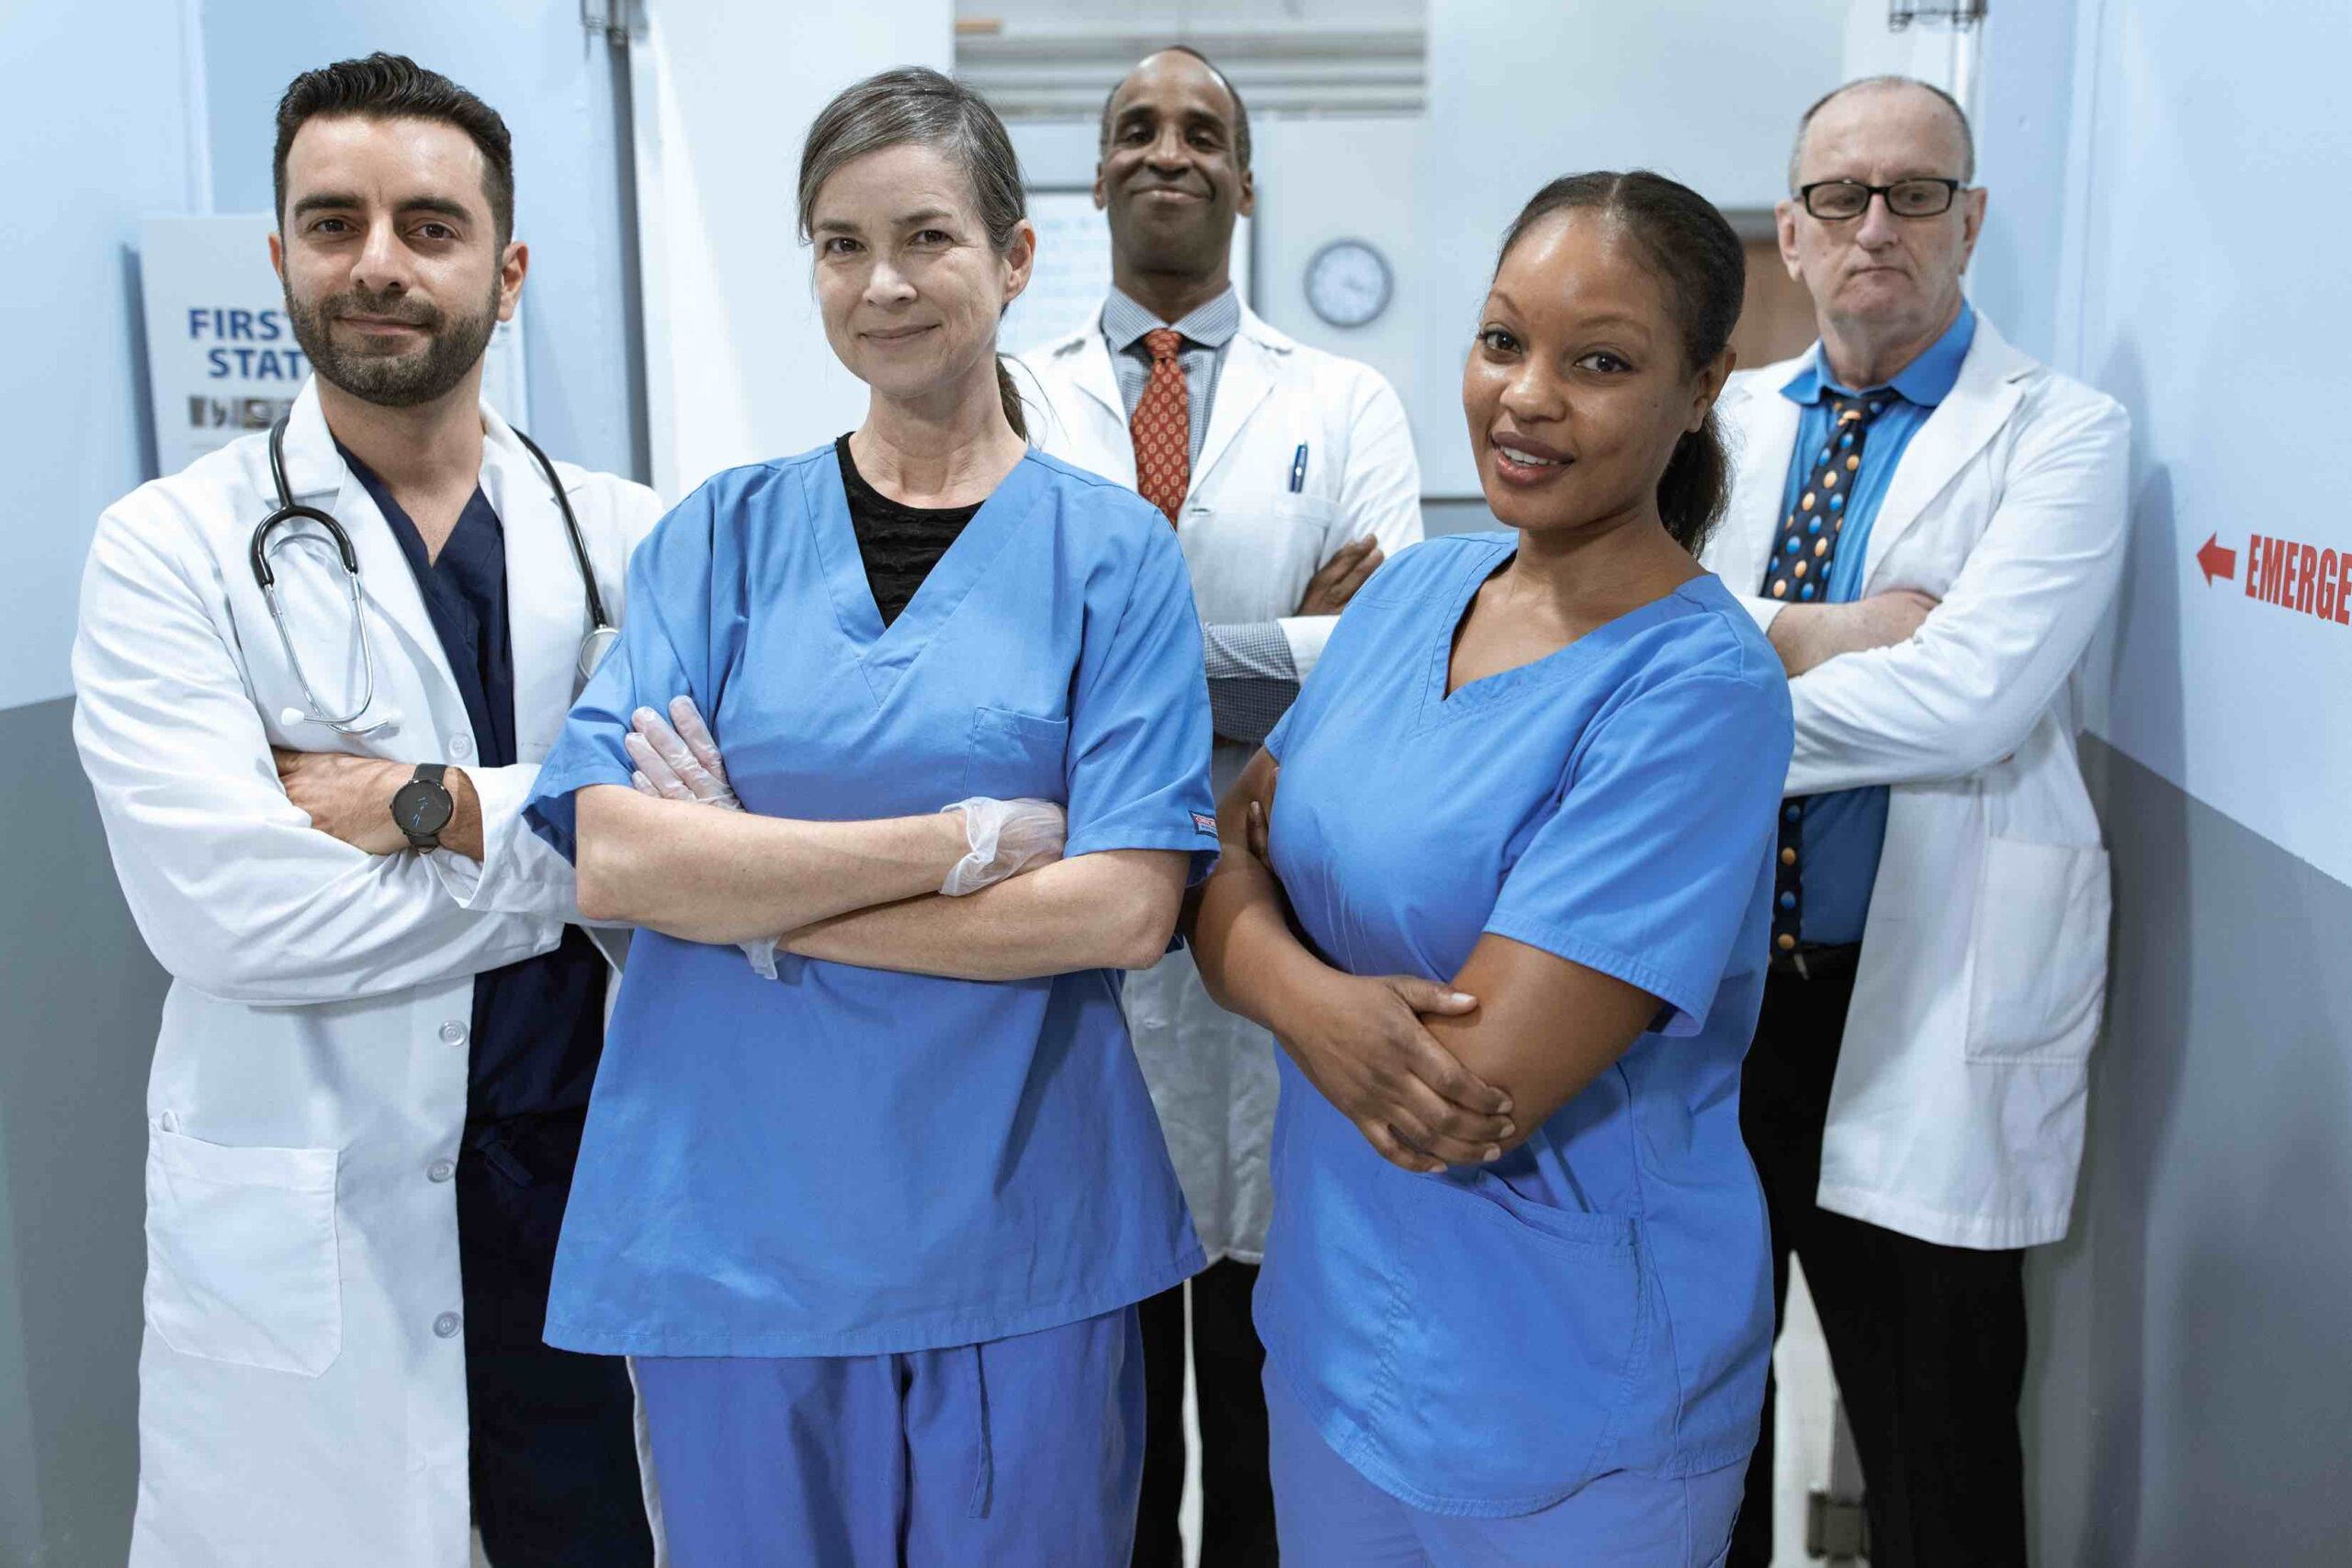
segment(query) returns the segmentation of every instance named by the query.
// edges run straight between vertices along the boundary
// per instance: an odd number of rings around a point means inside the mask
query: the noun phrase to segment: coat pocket
[[[1308,583],[1341,541],[1333,538],[1338,510],[1332,500],[1276,490],[1243,492],[1235,487],[1220,491],[1215,504],[1195,505],[1185,513],[1179,539],[1193,578],[1196,599],[1207,621],[1260,621],[1293,615]]]
[[[964,795],[1000,799],[1035,798],[1061,802],[1066,800],[1065,771],[1069,726],[1067,720],[1043,717],[983,705],[976,708],[967,750]]]
[[[1397,1467],[1431,1498],[1469,1512],[1528,1510],[1548,1505],[1611,1468],[1621,1421],[1648,1342],[1644,1262],[1637,1223],[1629,1217],[1559,1209],[1526,1199],[1488,1172],[1412,1179],[1406,1200],[1405,1252],[1393,1266],[1407,1271],[1406,1304],[1388,1364],[1387,1414],[1382,1423]]]
[[[1973,1061],[2051,1065],[2079,1064],[2086,1059],[2098,1034],[2103,999],[2110,911],[2109,853],[2099,847],[2051,845],[1995,837],[1987,840],[1973,921],[1966,1059]]]
[[[144,1294],[145,1321],[169,1347],[187,1356],[315,1377],[339,1355],[342,1325],[335,1200],[338,1154],[336,1150],[231,1146],[209,1143],[173,1131],[168,1122],[151,1126],[146,1176],[148,1269]]]

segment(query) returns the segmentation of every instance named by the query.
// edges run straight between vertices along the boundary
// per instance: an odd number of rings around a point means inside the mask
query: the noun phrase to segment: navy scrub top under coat
[[[476,976],[471,1021],[468,1120],[476,1123],[585,1107],[601,1055],[607,964],[582,929],[567,924],[557,949]],[[514,705],[514,671],[503,524],[484,492],[477,487],[437,556],[429,558],[421,534],[382,479],[354,455],[337,446],[348,467],[376,503],[408,561],[466,709],[481,767],[507,767],[517,762]],[[523,1169],[526,1156],[503,1145],[498,1156],[517,1185],[544,1184],[560,1193],[569,1157],[549,1159],[554,1169]]]
[[[1097,969],[1026,981],[981,983],[808,961],[763,981],[738,951],[639,933],[612,1020],[557,1267],[548,1340],[569,1349],[660,1356],[841,1356],[950,1348],[1057,1326],[1122,1307],[1177,1283],[1204,1263],[1120,1012],[1118,975]],[[865,819],[932,812],[968,795],[1046,797],[1067,804],[1069,856],[1118,849],[1188,851],[1196,879],[1215,862],[1209,716],[1199,624],[1174,532],[1133,491],[1033,452],[1013,468],[886,630],[869,590],[833,447],[718,475],[666,517],[633,558],[625,637],[577,703],[526,809],[536,829],[571,853],[575,790],[629,782],[622,739],[631,711],[690,694],[708,716],[746,809],[808,819]]]
[[[1739,1070],[1761,1000],[1776,810],[1792,744],[1790,699],[1780,662],[1724,585],[1703,575],[1541,660],[1445,693],[1455,632],[1479,587],[1510,558],[1515,535],[1438,537],[1398,555],[1360,592],[1268,749],[1281,763],[1269,852],[1304,932],[1327,961],[1351,973],[1451,979],[1488,931],[1623,979],[1662,999],[1657,1025],[1498,1163],[1424,1177],[1388,1164],[1284,1056],[1273,1146],[1274,1213],[1255,1312],[1271,1359],[1334,1450],[1377,1486],[1415,1506],[1444,1514],[1500,1517],[1536,1512],[1612,1469],[1688,1476],[1744,1460],[1755,1438],[1772,1325],[1765,1208],[1737,1124]]]

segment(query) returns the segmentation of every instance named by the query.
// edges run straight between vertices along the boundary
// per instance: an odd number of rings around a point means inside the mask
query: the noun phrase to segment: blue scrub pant
[[[671,1560],[679,1568],[965,1568],[976,1564],[1125,1568],[1131,1550],[1141,1473],[1145,1383],[1137,1314],[1132,1307],[1046,1331],[950,1349],[841,1358],[639,1358],[635,1364],[649,1422]]]
[[[1277,1528],[1283,1568],[1703,1568],[1723,1562],[1745,1486],[1744,1461],[1693,1477],[1665,1479],[1616,1472],[1599,1477],[1560,1502],[1532,1514],[1501,1518],[1446,1517],[1407,1505],[1368,1481],[1328,1445],[1285,1380],[1270,1361],[1265,1373]]]

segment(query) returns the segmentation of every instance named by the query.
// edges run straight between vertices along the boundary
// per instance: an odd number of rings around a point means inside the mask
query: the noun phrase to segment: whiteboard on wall
[[[1000,348],[1005,353],[1024,354],[1093,323],[1112,282],[1111,247],[1105,217],[1093,204],[1090,188],[1032,188],[1028,193],[1029,218],[1038,233],[1037,256],[1028,288],[1007,313],[1000,333]],[[1245,305],[1250,302],[1250,270],[1251,220],[1238,218],[1232,246],[1234,288]]]
[[[276,220],[266,214],[153,217],[142,225],[140,276],[159,473],[169,475],[241,435],[266,430],[290,407],[311,367],[294,340],[279,279],[268,262],[267,242]],[[496,327],[486,352],[482,398],[511,423],[528,427],[520,310],[514,319]]]

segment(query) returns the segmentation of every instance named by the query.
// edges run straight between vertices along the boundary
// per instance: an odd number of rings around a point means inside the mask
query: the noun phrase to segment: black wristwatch
[[[439,849],[439,833],[447,826],[454,813],[453,798],[442,781],[447,771],[445,763],[420,763],[413,778],[396,792],[390,806],[395,821],[413,849],[423,852]]]

